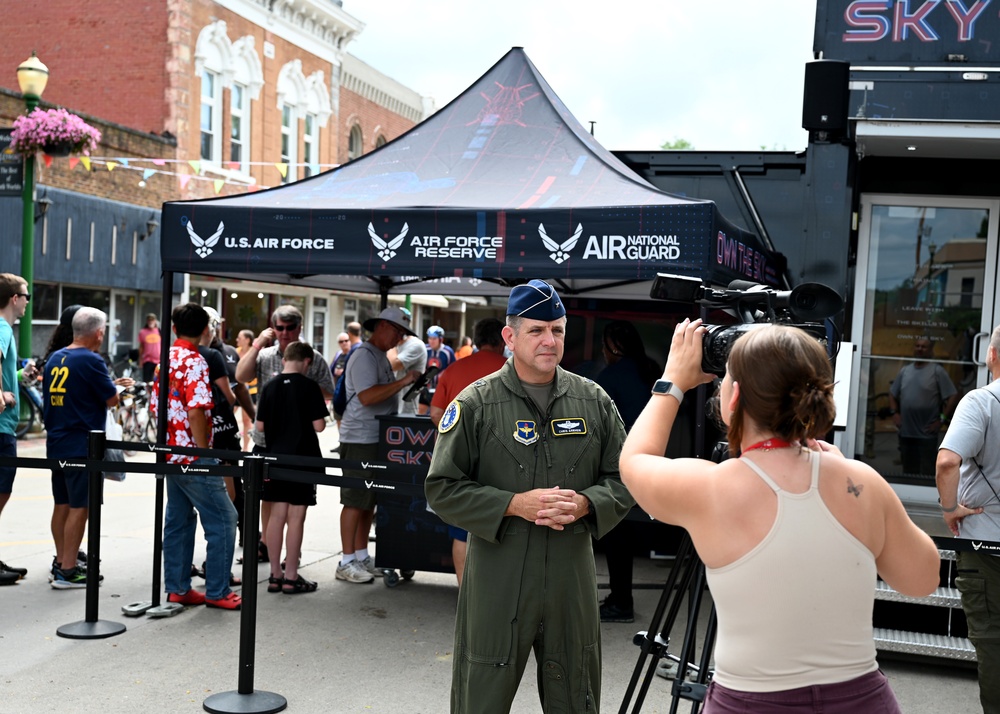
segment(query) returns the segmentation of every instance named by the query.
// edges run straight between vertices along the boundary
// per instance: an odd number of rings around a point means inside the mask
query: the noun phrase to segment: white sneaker
[[[354,560],[346,564],[342,562],[338,565],[335,575],[336,579],[344,580],[348,582],[357,583],[368,583],[374,581],[374,577],[358,560]]]
[[[381,577],[384,575],[384,571],[376,567],[373,559],[369,554],[365,559],[358,561],[365,569],[368,572],[375,577]]]

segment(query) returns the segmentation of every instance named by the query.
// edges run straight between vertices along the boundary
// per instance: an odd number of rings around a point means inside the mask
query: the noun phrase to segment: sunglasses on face
[[[338,343],[345,343],[349,342],[349,339],[344,339],[342,340],[338,340]]]
[[[297,325],[276,325],[272,328],[277,332],[294,331],[299,329],[300,325],[296,324]]]
[[[30,302],[30,293],[17,293],[15,296],[24,298],[26,302]]]

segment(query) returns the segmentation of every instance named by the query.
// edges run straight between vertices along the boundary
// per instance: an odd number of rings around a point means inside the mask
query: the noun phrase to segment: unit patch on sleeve
[[[539,437],[535,427],[535,422],[531,420],[517,420],[515,426],[515,430],[513,434],[514,439],[522,444],[529,445],[537,441]]]
[[[438,426],[439,433],[445,434],[452,429],[459,421],[461,408],[457,401],[452,401],[446,408]]]
[[[588,433],[585,419],[581,418],[560,418],[551,420],[551,430],[554,437],[568,436],[573,435],[585,435]]]

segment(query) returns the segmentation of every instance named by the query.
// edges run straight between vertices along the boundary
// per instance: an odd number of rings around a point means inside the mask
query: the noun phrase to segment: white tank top
[[[877,574],[873,553],[838,522],[821,498],[818,488],[820,458],[810,451],[811,485],[802,495],[784,491],[746,456],[744,462],[777,494],[777,514],[772,528],[760,543],[740,559],[722,568],[706,568],[706,576],[717,609],[718,629],[715,651],[715,680],[725,687],[740,691],[765,692],[846,681],[877,669],[873,633],[872,614]]]

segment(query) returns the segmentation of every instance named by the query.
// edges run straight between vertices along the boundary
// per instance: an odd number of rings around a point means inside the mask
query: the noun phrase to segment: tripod
[[[629,705],[635,696],[632,712],[640,711],[660,660],[666,658],[677,663],[677,671],[672,684],[670,714],[676,714],[681,698],[692,701],[691,713],[696,714],[705,696],[710,672],[708,668],[716,635],[716,617],[713,603],[704,638],[701,657],[697,665],[692,663],[697,635],[697,626],[705,584],[704,566],[694,550],[689,535],[685,534],[679,547],[674,565],[667,579],[648,630],[638,632],[632,640],[641,650],[618,714],[627,714]],[[668,652],[669,638],[684,599],[688,597],[687,623],[680,654],[675,656]],[[689,672],[694,676],[687,679]]]

